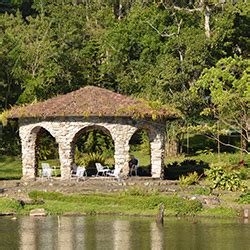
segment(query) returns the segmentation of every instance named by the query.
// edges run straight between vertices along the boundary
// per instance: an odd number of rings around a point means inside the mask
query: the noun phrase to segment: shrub
[[[236,201],[241,204],[250,204],[250,192],[246,192],[240,195],[240,196]]]
[[[169,202],[164,204],[166,208],[170,208],[174,210],[179,215],[191,215],[196,213],[197,212],[202,210],[202,203],[198,200],[188,200],[180,197],[174,196],[173,197],[169,197],[168,201]]]
[[[190,185],[197,184],[200,178],[200,177],[197,172],[193,172],[193,173],[188,174],[188,176],[181,176],[179,179],[179,183],[181,187],[186,187],[184,186]]]
[[[90,154],[85,154],[80,157],[76,160],[76,164],[78,165],[82,165],[86,167],[87,168],[93,168],[91,169],[95,168],[95,163],[99,162],[100,163],[103,165],[105,165],[105,158],[101,155],[97,153],[88,153]]]
[[[237,190],[243,191],[247,188],[246,187],[242,182],[240,172],[232,169],[233,168],[229,165],[225,165],[220,163],[217,164],[212,164],[210,169],[206,170],[205,173],[206,174],[209,181],[210,181],[210,185],[211,189],[212,189],[220,188],[224,190],[235,191],[239,191]]]
[[[248,172],[246,168],[240,168],[239,172],[241,180],[242,179],[243,180],[247,180],[248,176]]]

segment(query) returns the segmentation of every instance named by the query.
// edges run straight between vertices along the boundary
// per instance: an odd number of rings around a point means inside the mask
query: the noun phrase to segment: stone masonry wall
[[[152,177],[160,179],[163,167],[164,145],[164,130],[161,125],[152,122],[144,121],[137,122],[128,118],[121,118],[99,117],[90,118],[72,117],[68,118],[48,119],[44,120],[37,118],[28,118],[20,119],[19,124],[20,129],[19,130],[22,146],[23,179],[34,179],[36,171],[35,170],[36,163],[35,152],[35,144],[38,132],[40,128],[46,129],[55,139],[58,144],[59,149],[59,153],[61,173],[61,179],[68,179],[70,176],[70,169],[74,161],[74,144],[80,131],[90,128],[95,128],[102,129],[109,132],[114,142],[115,148],[115,152],[114,156],[115,162],[115,167],[122,167],[129,161],[129,141],[138,128],[142,128],[147,130],[149,135],[151,150]]]

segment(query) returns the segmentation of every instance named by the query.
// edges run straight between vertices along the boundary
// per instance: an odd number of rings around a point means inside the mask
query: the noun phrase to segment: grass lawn
[[[22,176],[22,163],[20,157],[14,156],[0,156],[0,180],[20,179]],[[48,162],[51,166],[55,166],[58,170],[60,165],[59,160],[49,160],[45,162]],[[44,162],[42,161],[40,162],[39,163],[39,167],[41,167],[41,162]]]
[[[231,154],[233,153],[224,153],[219,155],[210,153],[212,154],[203,154],[196,156],[192,156],[184,157],[186,156],[172,157],[165,157],[165,165],[170,164],[174,162],[181,162],[188,159],[192,159],[197,161],[201,160],[210,164],[220,162],[224,162],[228,163],[232,165],[237,165],[240,160],[243,159],[248,167],[250,167],[250,159],[249,155],[237,153]],[[0,156],[0,180],[16,179],[20,179],[22,176],[21,163],[21,159],[18,157],[4,156]],[[132,153],[135,157],[139,159],[139,163],[141,167],[145,167],[150,165],[150,156],[141,152],[137,151]],[[58,159],[56,160],[47,160],[48,163],[53,166],[57,167],[59,173],[59,166],[60,164]],[[40,165],[42,161],[40,161],[39,164]]]
[[[22,172],[21,165],[22,167],[21,160],[21,159],[17,157],[4,156],[0,156],[0,180],[16,179],[20,179],[22,176]]]
[[[44,203],[21,206],[19,202],[14,199],[8,198],[4,198],[0,199],[0,213],[11,213],[11,212],[22,215],[28,215],[31,210],[37,208],[44,208],[49,215],[61,215],[65,214],[76,215],[112,214],[127,215],[154,216],[158,215],[160,203],[163,203],[165,208],[165,216],[180,216],[191,215],[215,217],[239,217],[240,211],[236,205],[235,198],[239,195],[235,195],[232,201],[233,203],[221,205],[214,207],[204,207],[199,200],[190,200],[180,197],[178,194],[170,195],[163,194],[155,191],[151,192],[145,189],[140,189],[133,187],[125,191],[121,191],[116,193],[104,194],[97,193],[87,194],[64,194],[56,192],[32,191],[29,193],[29,197],[36,201],[44,201]]]
[[[250,167],[250,156],[246,154],[234,153],[222,153],[220,154],[210,153],[208,154],[203,154],[192,156],[187,156],[183,155],[176,157],[170,157],[166,156],[165,159],[165,165],[170,164],[176,161],[177,162],[181,162],[188,159],[193,160],[199,161],[201,160],[210,164],[213,163],[224,162],[228,163],[232,165],[237,165],[242,158],[249,167]],[[146,166],[150,165],[150,155],[148,155],[142,152],[137,151],[130,154],[132,154],[137,158],[139,159],[140,165],[141,166]]]
[[[30,198],[37,200],[43,200],[44,204],[21,206],[17,201],[7,198],[0,199],[0,213],[7,212],[15,212],[19,214],[29,214],[30,209],[39,208],[44,208],[48,214],[62,214],[66,213],[87,214],[116,214],[151,215],[156,215],[159,210],[159,206],[162,202],[165,207],[165,215],[193,215],[202,210],[202,202],[189,200],[173,195],[169,196],[157,193],[143,192],[138,193],[138,189],[137,192],[132,192],[126,191],[110,194],[101,194],[95,193],[86,195],[79,194],[67,195],[56,192],[33,191],[29,193]]]

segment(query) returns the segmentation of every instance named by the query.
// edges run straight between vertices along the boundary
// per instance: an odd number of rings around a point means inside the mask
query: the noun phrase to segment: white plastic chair
[[[110,173],[110,168],[109,170],[106,166],[102,166],[101,163],[95,163],[97,171],[96,177],[97,176],[99,176],[99,173],[102,173],[102,175],[106,176],[109,171]]]
[[[83,179],[85,175],[87,178],[87,175],[86,168],[83,166],[80,167],[79,165],[76,170],[76,172],[77,173],[73,174],[73,169],[71,172],[71,178],[77,177],[76,178],[77,182],[81,179]]]
[[[52,177],[52,173],[53,169],[50,167],[49,163],[41,163],[42,169],[42,174],[41,172],[42,179],[45,177],[49,179]]]
[[[115,167],[115,169],[114,170],[107,173],[107,176],[114,177],[118,179],[119,181],[121,179],[120,175],[121,173],[121,169],[123,168],[119,167]]]

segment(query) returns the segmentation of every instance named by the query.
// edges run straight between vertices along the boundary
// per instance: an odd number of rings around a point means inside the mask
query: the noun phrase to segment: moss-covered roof
[[[57,96],[47,100],[32,104],[29,104],[25,106],[17,106],[9,110],[7,117],[10,118],[33,117],[41,117],[48,118],[46,117],[77,116],[82,116],[86,117],[91,116],[106,116],[110,117],[119,116],[143,118],[144,117],[151,118],[155,120],[162,119],[168,119],[175,118],[179,116],[177,111],[171,108],[157,107],[154,108],[145,101],[140,100],[116,93],[106,89],[92,86],[88,86],[64,95]]]

